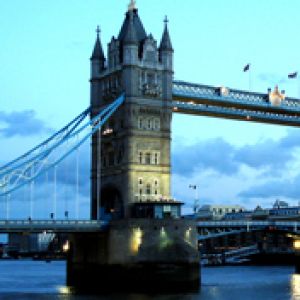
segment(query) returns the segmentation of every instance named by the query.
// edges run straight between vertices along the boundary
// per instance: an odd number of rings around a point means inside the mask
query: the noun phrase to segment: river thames
[[[65,285],[65,262],[61,261],[56,261],[49,263],[41,261],[19,260],[17,261],[11,260],[0,261],[0,299],[26,299],[30,300],[34,299],[42,300],[46,299],[81,300],[85,299],[90,300],[98,299],[101,300],[107,299],[112,300],[148,300],[152,299],[169,300],[220,300],[253,299],[257,300],[264,299],[280,300],[291,299],[293,300],[300,299],[300,275],[294,275],[294,267],[284,266],[242,266],[214,267],[202,268],[202,285],[201,290],[196,294],[172,294],[166,295],[140,294],[113,294],[100,296],[74,295],[69,292]]]

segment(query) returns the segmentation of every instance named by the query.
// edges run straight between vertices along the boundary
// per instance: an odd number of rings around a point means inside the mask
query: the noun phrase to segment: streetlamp
[[[189,187],[190,188],[195,190],[195,195],[194,206],[193,210],[194,208],[194,212],[195,214],[199,206],[198,191],[198,187],[199,186],[190,184]]]

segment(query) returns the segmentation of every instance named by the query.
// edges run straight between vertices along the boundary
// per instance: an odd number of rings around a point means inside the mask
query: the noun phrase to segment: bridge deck
[[[33,221],[25,220],[0,220],[0,233],[13,233],[22,232],[35,233],[48,232],[61,233],[84,232],[98,232],[102,231],[107,227],[108,223],[103,221],[87,220],[31,220]]]
[[[275,106],[270,103],[268,94],[257,93],[239,90],[229,89],[224,93],[221,92],[221,88],[210,86],[190,83],[182,81],[173,81],[173,112],[209,116],[247,121],[277,124],[291,126],[300,126],[300,100],[292,98],[284,98],[279,106]]]
[[[244,228],[249,230],[254,229],[254,230],[259,229],[266,229],[270,228],[282,230],[290,230],[297,231],[300,227],[300,222],[298,221],[202,221],[204,222],[200,221],[197,224],[198,228],[225,228],[240,229]]]

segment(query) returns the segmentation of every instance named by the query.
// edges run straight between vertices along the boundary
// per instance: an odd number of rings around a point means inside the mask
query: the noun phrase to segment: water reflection
[[[292,300],[300,300],[300,274],[293,274],[291,277],[291,286]]]

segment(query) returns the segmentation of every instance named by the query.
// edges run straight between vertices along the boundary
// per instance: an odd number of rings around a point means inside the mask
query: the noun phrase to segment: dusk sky
[[[1,39],[0,56],[0,122],[1,164],[13,159],[49,136],[53,130],[57,130],[89,106],[89,62],[95,39],[97,24],[101,27],[101,39],[104,50],[113,35],[118,35],[129,0],[25,0],[0,1],[0,35]],[[169,30],[174,50],[175,79],[217,86],[248,90],[249,86],[248,74],[242,71],[247,62],[251,64],[251,90],[265,93],[277,84],[286,91],[287,96],[300,98],[300,83],[298,79],[287,79],[288,73],[299,71],[300,59],[299,17],[300,5],[299,0],[242,0],[185,0],[137,0],[139,14],[147,33],[152,33],[155,39],[160,41],[163,29],[163,19],[166,14],[169,19]],[[172,129],[172,185],[173,197],[186,202],[185,211],[190,213],[194,198],[194,191],[188,188],[189,184],[198,185],[200,204],[240,204],[251,209],[259,204],[267,208],[278,198],[294,205],[300,200],[300,130],[295,128],[174,114]],[[81,217],[88,217],[89,205],[89,152],[87,143],[81,151],[81,177],[82,183],[80,201]],[[36,189],[36,198],[43,199],[35,207],[37,217],[47,217],[51,208],[51,200],[47,198],[52,185],[44,181]],[[73,167],[69,160],[61,171],[60,184],[64,199],[74,188],[74,178],[70,179]],[[11,203],[11,217],[28,217],[28,199],[20,199],[20,192]],[[71,213],[70,217],[74,216],[73,202],[69,199],[68,204],[65,200],[60,203],[62,212],[67,206]],[[4,201],[0,206],[0,217],[4,216]]]

